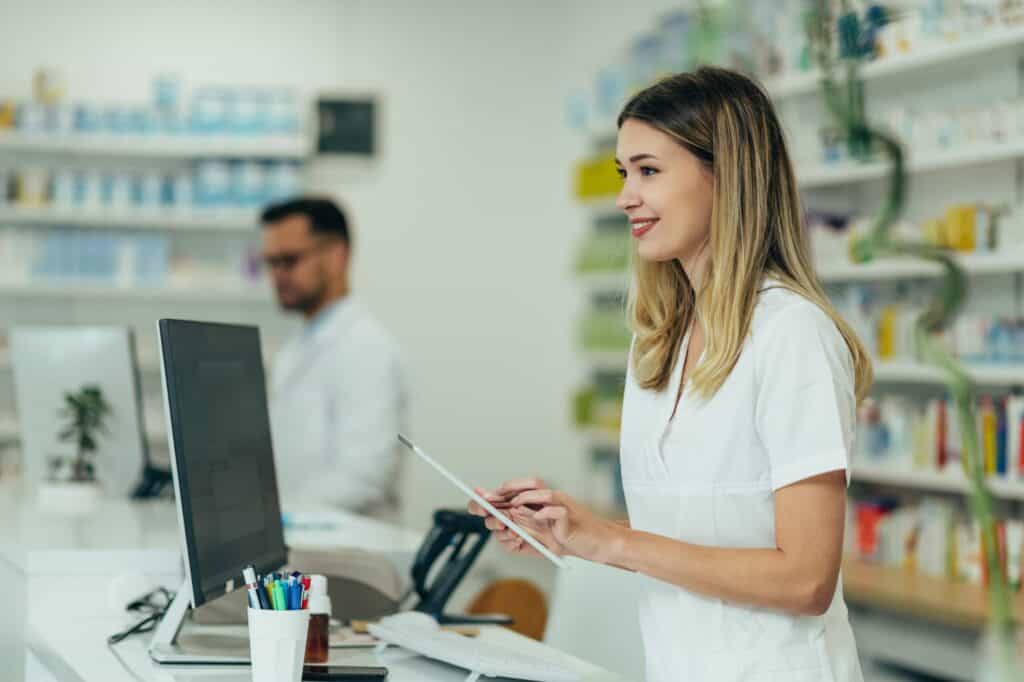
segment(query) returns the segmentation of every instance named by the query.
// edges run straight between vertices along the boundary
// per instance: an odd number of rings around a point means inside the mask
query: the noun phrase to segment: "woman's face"
[[[680,260],[685,267],[693,263],[703,250],[709,236],[714,184],[713,175],[699,159],[668,135],[642,121],[627,119],[620,128],[617,141],[616,166],[624,184],[615,203],[629,218],[632,235],[638,242],[638,256],[651,261]]]

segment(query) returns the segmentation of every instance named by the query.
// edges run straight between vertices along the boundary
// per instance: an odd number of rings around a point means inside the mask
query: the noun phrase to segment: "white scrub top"
[[[284,510],[339,508],[391,520],[398,518],[397,487],[402,459],[396,435],[405,425],[407,396],[404,372],[395,341],[351,294],[325,310],[289,340],[274,359],[271,387],[270,415],[280,498]]]
[[[754,312],[750,333],[734,368],[718,391],[706,402],[687,387],[672,418],[689,336],[684,337],[669,385],[662,392],[640,388],[629,371],[626,382],[621,438],[621,468],[631,527],[700,545],[735,548],[775,548],[773,492],[783,486],[826,472],[848,468],[855,423],[854,375],[851,355],[838,329],[822,310],[803,297],[766,280]],[[643,576],[638,614],[644,641],[648,682],[756,680],[760,682],[861,682],[862,676],[839,580],[831,606],[823,616],[805,616],[726,602]]]

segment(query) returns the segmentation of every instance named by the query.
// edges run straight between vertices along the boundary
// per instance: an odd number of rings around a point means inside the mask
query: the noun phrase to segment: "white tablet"
[[[398,439],[402,443],[464,493],[498,519],[546,558],[560,568],[566,568],[565,562],[526,531],[512,521],[503,513],[461,481],[444,467],[402,434],[398,434]]]

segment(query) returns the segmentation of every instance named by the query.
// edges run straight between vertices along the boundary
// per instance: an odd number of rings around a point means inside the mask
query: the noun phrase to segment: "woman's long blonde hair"
[[[633,253],[634,279],[628,296],[628,317],[635,339],[631,362],[635,379],[643,388],[663,390],[669,383],[682,338],[696,311],[706,334],[705,357],[688,380],[700,396],[709,397],[718,390],[736,363],[749,332],[758,293],[766,276],[817,304],[831,318],[849,346],[855,373],[855,391],[858,402],[867,394],[873,377],[869,355],[850,326],[837,314],[817,280],[807,246],[800,197],[780,125],[767,95],[746,76],[720,68],[702,67],[694,72],[673,75],[636,94],[625,106],[618,120],[619,128],[627,118],[641,121],[667,134],[705,163],[713,173],[714,189],[709,240],[710,260],[700,292],[695,292],[679,260],[645,261]]]

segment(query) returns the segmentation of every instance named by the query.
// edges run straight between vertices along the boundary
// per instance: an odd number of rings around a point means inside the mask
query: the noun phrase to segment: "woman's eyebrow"
[[[658,160],[656,156],[652,154],[648,153],[643,153],[634,155],[627,160],[631,163],[635,163],[639,161],[649,159]],[[621,166],[622,162],[616,157],[615,163]]]

